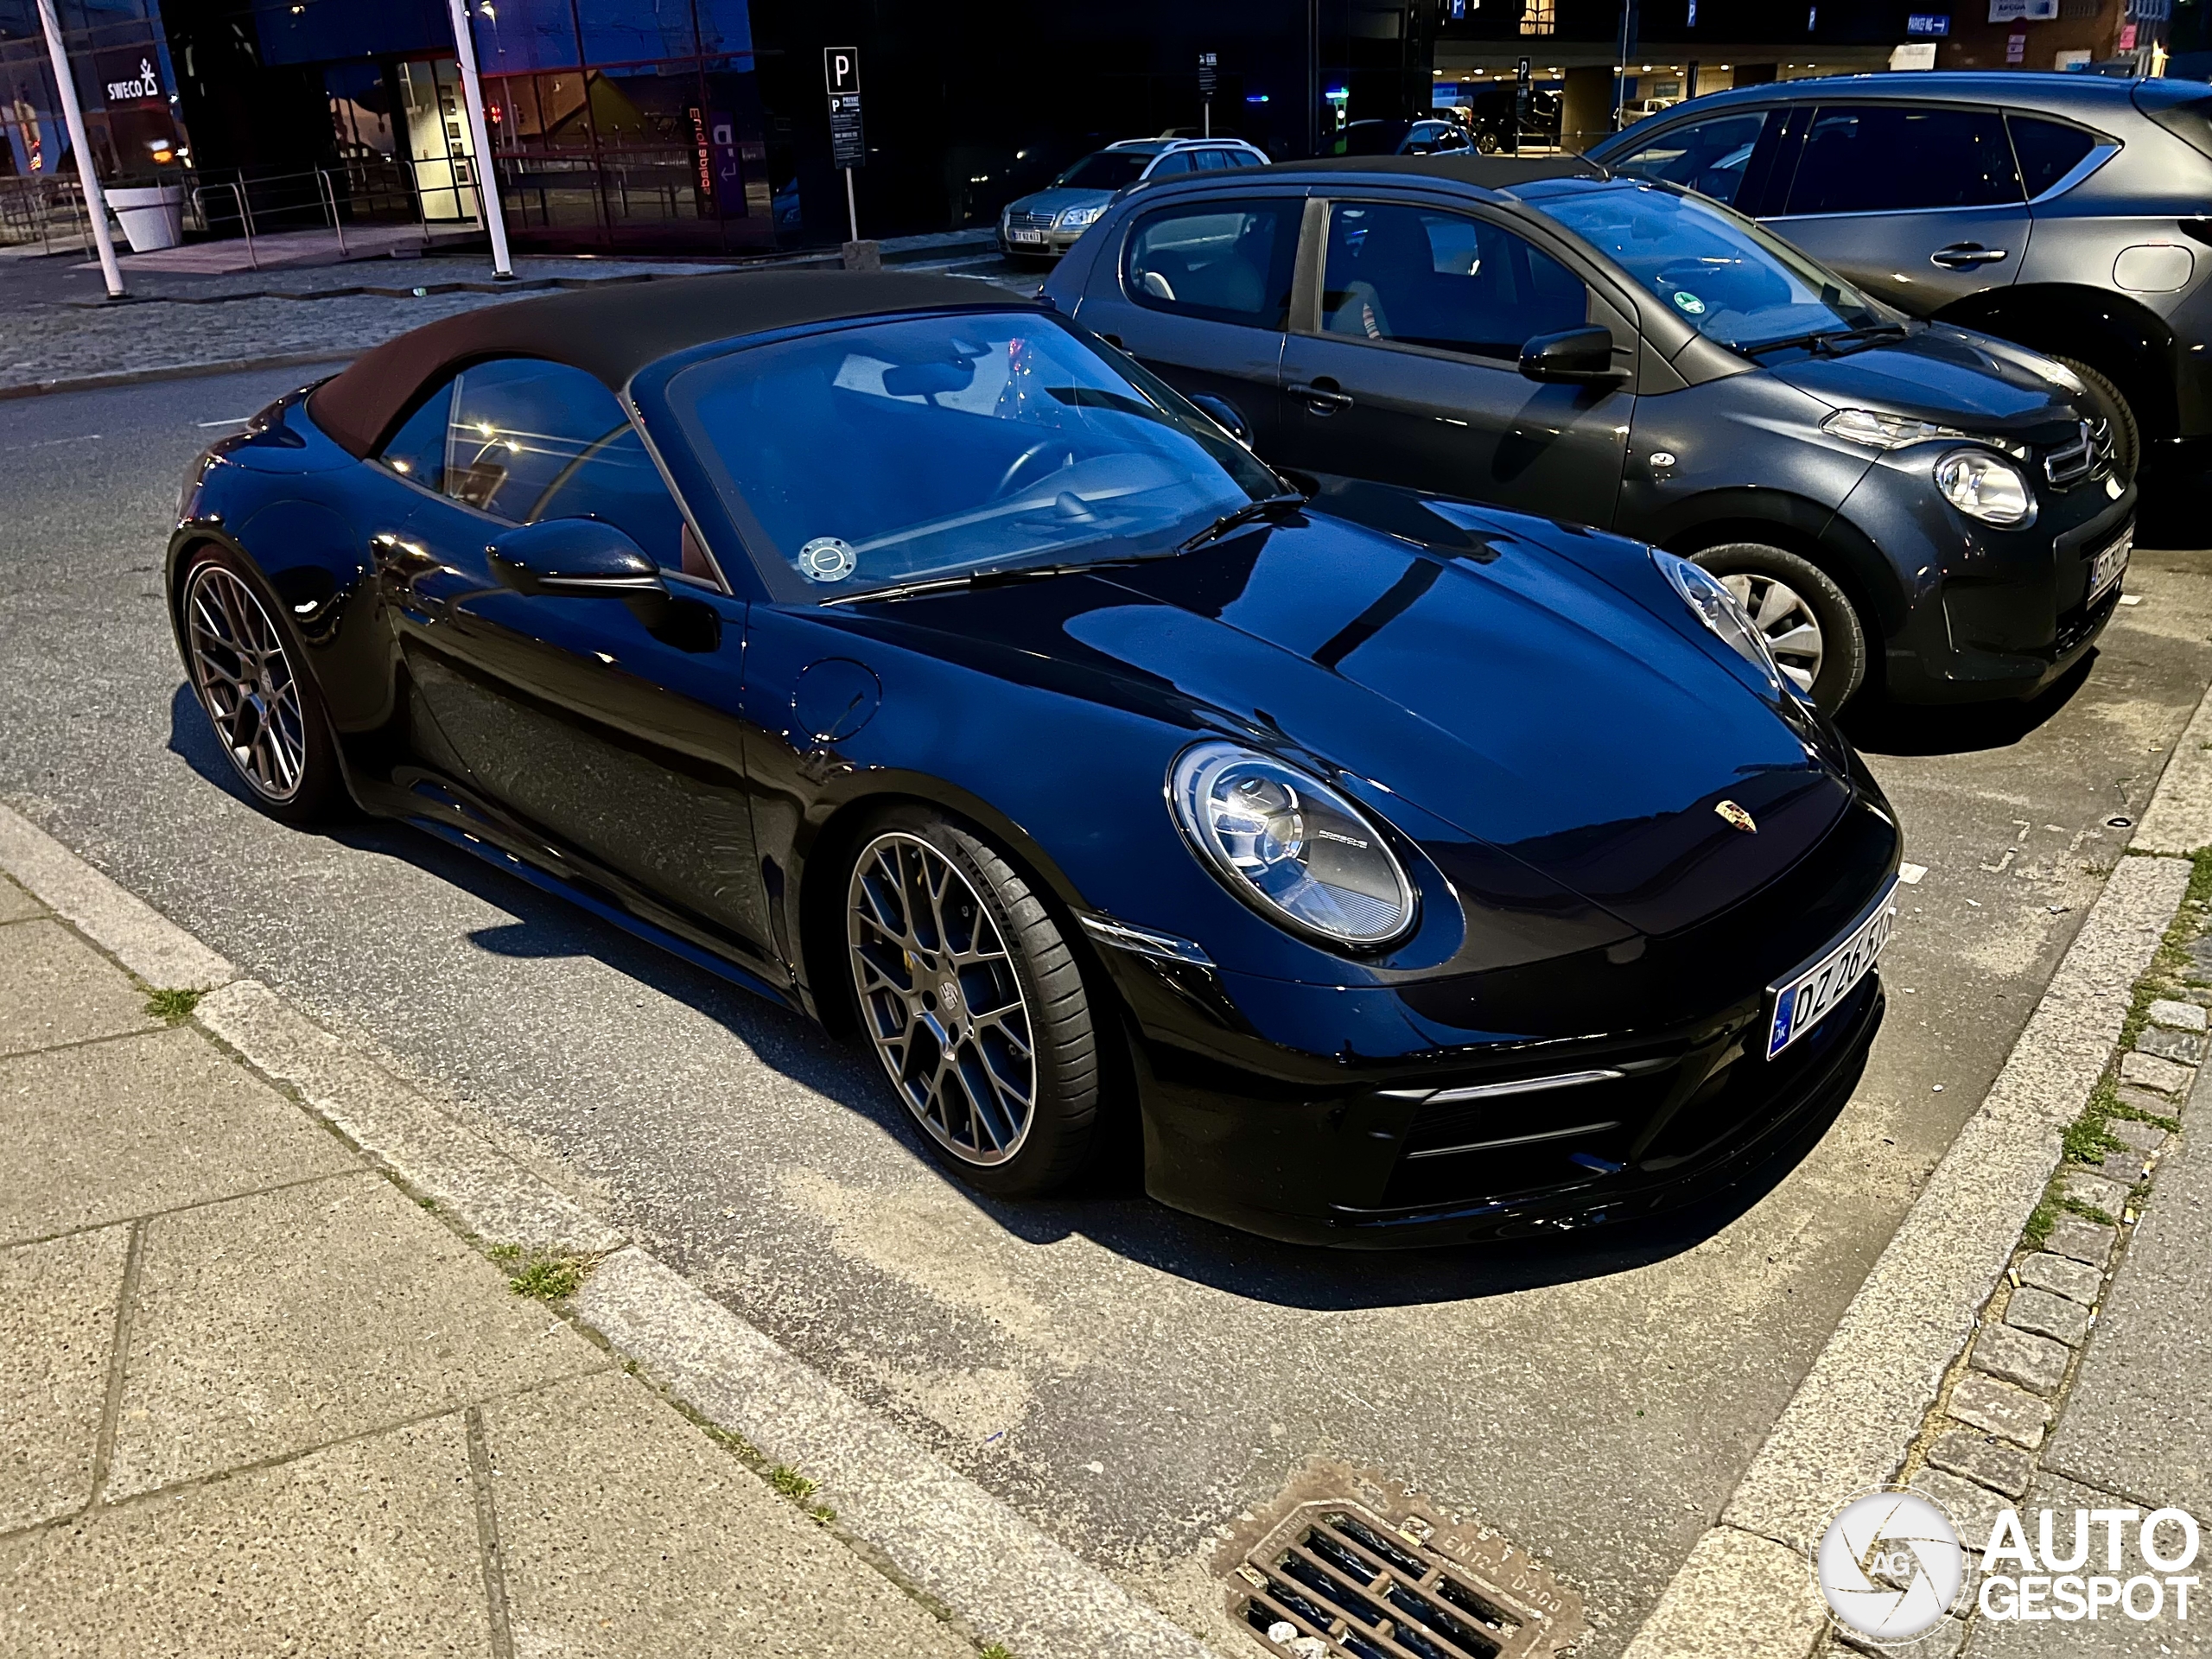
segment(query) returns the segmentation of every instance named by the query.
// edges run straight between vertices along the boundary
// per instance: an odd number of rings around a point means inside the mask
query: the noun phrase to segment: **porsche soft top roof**
[[[917,273],[785,270],[707,276],[639,283],[617,283],[482,308],[433,322],[372,349],[310,395],[309,410],[321,429],[356,456],[370,454],[423,391],[471,361],[501,356],[533,356],[582,368],[618,392],[638,370],[671,353],[709,341],[812,323],[899,312],[958,307],[1021,308],[1027,303],[1009,292],[973,279]]]

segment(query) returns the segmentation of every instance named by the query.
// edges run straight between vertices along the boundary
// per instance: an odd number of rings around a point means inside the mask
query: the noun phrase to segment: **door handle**
[[[1355,401],[1352,397],[1341,391],[1335,381],[1322,376],[1313,382],[1292,385],[1287,389],[1290,393],[1304,401],[1313,414],[1325,416],[1352,407]]]
[[[1932,263],[1948,269],[1958,270],[2002,261],[2009,256],[2006,250],[1987,248],[1974,243],[1960,243],[1938,250],[1930,256]]]

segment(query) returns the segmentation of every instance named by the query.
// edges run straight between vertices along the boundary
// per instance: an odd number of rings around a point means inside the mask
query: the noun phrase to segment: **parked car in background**
[[[1001,253],[1011,257],[1051,257],[1064,253],[1099,216],[1118,193],[1145,180],[1268,165],[1268,156],[1255,145],[1236,138],[1148,138],[1121,141],[1083,158],[1062,172],[1047,188],[1012,200],[1001,213],[996,238]]]
[[[1512,152],[1522,149],[1557,146],[1561,125],[1562,96],[1556,87],[1532,86],[1525,111],[1521,107],[1517,87],[1511,82],[1495,82],[1478,87],[1470,103],[1457,112],[1462,124],[1468,130],[1476,148],[1484,153]]]
[[[1116,205],[1044,289],[1060,309],[1132,353],[1246,436],[1263,460],[1313,476],[1325,499],[1359,510],[1344,480],[1376,480],[1620,531],[1684,555],[1720,576],[1758,623],[1784,672],[1824,710],[1836,710],[1868,677],[1899,699],[1926,702],[2032,696],[2084,656],[2116,606],[2132,541],[2135,489],[2113,467],[2107,429],[2083,410],[2082,382],[2053,359],[1990,337],[1905,318],[1731,211],[1674,184],[1612,177],[1582,160],[1462,156],[1338,158],[1150,189]]]
[[[1368,119],[1351,122],[1331,143],[1331,153],[1341,156],[1424,155],[1459,151],[1473,148],[1471,135],[1452,120],[1440,116],[1416,120]]]
[[[2204,83],[2030,73],[1916,73],[1809,79],[1747,87],[1704,97],[1595,145],[1591,158],[1632,176],[1669,180],[1732,204],[1871,294],[1915,316],[1954,322],[2051,353],[2078,374],[2113,432],[2118,465],[2129,474],[2156,448],[2212,434],[2212,103]]]

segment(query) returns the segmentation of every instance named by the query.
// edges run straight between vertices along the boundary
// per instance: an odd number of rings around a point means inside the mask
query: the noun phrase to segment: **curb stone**
[[[1629,1644],[1624,1659],[1707,1659],[1709,1655],[1773,1651],[1807,1659],[1831,1628],[1810,1567],[1810,1554],[1830,1518],[1852,1497],[1917,1468],[1916,1486],[1953,1481],[2002,1504],[1999,1493],[1924,1464],[1917,1449],[1963,1349],[1973,1364],[2055,1395],[2066,1381],[2072,1349],[1986,1317],[1994,1297],[2012,1288],[2006,1276],[2028,1224],[2063,1165],[2061,1135],[2112,1066],[2141,978],[2184,903],[2193,867],[2182,856],[2212,843],[2212,690],[2201,700],[2158,782],[2129,851],[2113,870],[1981,1107],[1961,1129],[1873,1268],[1724,1509]],[[2120,1231],[2062,1213],[2045,1243],[2050,1251],[2107,1269]],[[1947,1618],[1942,1641],[1915,1644],[1916,1659],[1958,1651],[1967,1626]],[[2138,1073],[2150,1062],[2185,1084],[2190,1068],[2131,1052]],[[2138,1109],[2173,1115],[2172,1101],[2143,1092]]]
[[[194,1014],[205,1028],[483,1243],[606,1256],[569,1301],[578,1323],[709,1423],[810,1472],[836,1504],[839,1533],[870,1549],[988,1642],[1003,1643],[1022,1659],[1219,1659],[1212,1649],[1081,1559],[1014,1510],[851,1398],[827,1377],[605,1224],[437,1104],[295,1010],[11,809],[0,804],[0,868],[151,986],[216,983]]]

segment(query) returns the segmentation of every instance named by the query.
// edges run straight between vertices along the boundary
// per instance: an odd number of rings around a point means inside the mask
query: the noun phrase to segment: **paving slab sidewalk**
[[[510,1287],[516,1264],[498,1262],[190,1024],[149,1013],[148,987],[0,874],[0,1135],[10,1179],[0,1184],[0,1654],[607,1655],[974,1656],[975,1643],[855,1554],[831,1530],[552,1310]]]

